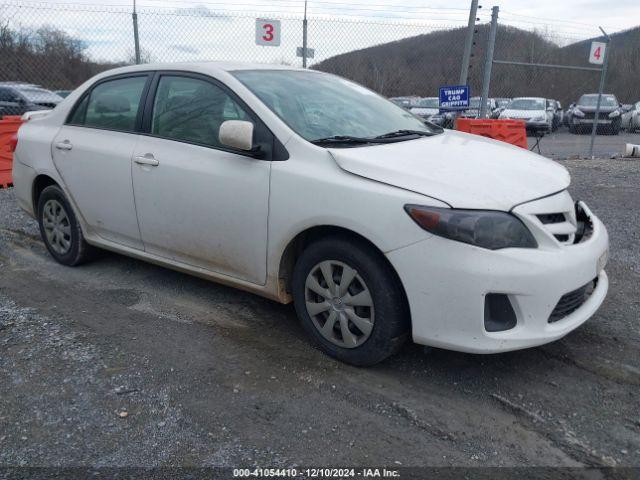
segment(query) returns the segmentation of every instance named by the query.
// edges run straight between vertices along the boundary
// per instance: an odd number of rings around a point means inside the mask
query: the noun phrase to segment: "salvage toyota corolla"
[[[561,338],[591,317],[604,300],[608,285],[605,269],[609,241],[605,227],[583,202],[574,203],[567,191],[570,179],[566,170],[555,162],[508,144],[440,128],[428,123],[361,86],[330,74],[284,67],[223,63],[137,65],[101,73],[73,92],[53,111],[27,114],[28,120],[19,131],[13,171],[16,196],[21,206],[38,220],[44,243],[54,260],[73,267],[88,259],[97,246],[244,289],[283,303],[293,302],[303,326],[315,344],[330,356],[357,365],[373,365],[397,351],[408,337],[421,344],[474,353],[500,352],[539,345]]]

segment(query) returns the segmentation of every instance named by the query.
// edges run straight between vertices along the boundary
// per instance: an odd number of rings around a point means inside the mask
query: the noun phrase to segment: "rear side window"
[[[7,102],[18,102],[20,99],[17,94],[14,93],[11,89],[5,88],[0,88],[0,101]]]
[[[167,75],[160,78],[154,103],[151,130],[153,135],[176,140],[216,147],[221,146],[219,142],[219,127],[226,120],[252,120],[240,105],[221,88],[212,83],[194,78]]]
[[[72,124],[90,127],[124,131],[134,131],[137,117],[145,84],[147,80],[146,76],[115,79],[98,84],[91,92],[89,96],[84,98],[76,108],[71,119]]]

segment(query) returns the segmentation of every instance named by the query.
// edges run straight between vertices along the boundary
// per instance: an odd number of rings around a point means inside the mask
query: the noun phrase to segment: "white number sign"
[[[256,44],[264,46],[280,46],[281,32],[280,20],[262,19],[256,19]]]
[[[602,65],[604,61],[605,52],[607,44],[603,42],[597,42],[593,41],[591,45],[591,48],[589,57],[589,61],[591,64]]]

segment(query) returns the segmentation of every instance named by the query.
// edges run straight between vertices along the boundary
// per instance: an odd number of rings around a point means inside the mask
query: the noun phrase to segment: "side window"
[[[151,130],[152,134],[166,138],[219,147],[219,129],[222,123],[227,120],[251,120],[250,116],[221,88],[209,82],[199,79],[176,76],[162,76],[159,81],[153,109]]]
[[[16,102],[20,99],[19,98],[11,89],[5,88],[0,88],[0,101],[7,102]]]
[[[92,90],[87,100],[87,105],[83,105],[84,101],[77,107],[71,120],[74,124],[93,127],[124,131],[133,131],[147,76],[140,76],[117,79],[101,83]],[[75,118],[80,116],[85,118]]]
[[[88,95],[81,100],[81,102],[76,105],[72,115],[68,122],[69,124],[74,125],[82,125],[84,122],[87,106],[89,99]]]

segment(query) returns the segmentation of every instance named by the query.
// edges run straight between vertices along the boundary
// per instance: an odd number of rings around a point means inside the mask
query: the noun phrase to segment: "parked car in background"
[[[388,99],[397,105],[402,107],[406,109],[410,109],[413,104],[421,98],[417,96],[401,96],[397,97],[391,97]]]
[[[481,97],[472,97],[469,101],[469,108],[460,112],[459,116],[462,118],[479,118],[480,114]],[[487,101],[487,114],[490,119],[493,112],[497,109],[497,105],[495,99],[489,98]]]
[[[568,125],[571,133],[578,133],[591,132],[594,124],[599,94],[584,94],[580,98],[569,112]],[[597,128],[597,133],[618,135],[622,124],[622,110],[621,105],[614,94],[603,94],[601,100],[599,116]]]
[[[73,91],[71,90],[57,90],[53,92],[63,98],[65,98]]]
[[[519,97],[512,100],[504,111],[500,114],[499,118],[504,119],[517,119],[526,121],[526,130],[534,132],[551,132],[553,128],[554,110],[549,105],[546,99],[539,97]]]
[[[556,100],[552,99],[547,99],[547,110],[551,109],[553,113],[552,124],[552,130],[554,131],[558,129],[563,123],[564,113],[561,106],[560,102]]]
[[[456,112],[451,111],[451,112],[434,113],[429,119],[429,122],[447,129],[453,129],[455,125],[455,120],[457,116]]]
[[[411,105],[410,111],[415,114],[426,120],[430,120],[432,116],[439,113],[439,97],[427,97],[420,99]]]
[[[19,130],[13,165],[15,196],[19,205],[38,220],[42,240],[54,260],[70,267],[88,260],[93,247],[101,247],[243,289],[283,303],[293,302],[301,324],[314,344],[328,355],[356,365],[371,365],[395,353],[409,337],[419,344],[476,353],[505,352],[559,340],[591,318],[604,300],[609,286],[605,269],[609,242],[606,228],[584,202],[574,202],[567,190],[571,177],[562,165],[531,152],[479,136],[442,129],[426,123],[364,87],[337,76],[311,70],[272,65],[196,62],[135,65],[101,73],[65,99],[58,108],[25,122]],[[256,318],[254,328],[270,329]]]
[[[622,114],[621,121],[621,128],[630,132],[633,132],[640,129],[640,100],[631,106]]]
[[[42,110],[55,108],[63,99],[58,95],[37,85],[25,83],[11,82],[0,82],[0,116],[5,115],[21,115],[29,111]]]
[[[495,119],[499,118],[500,113],[506,108],[511,101],[511,98],[499,97],[501,98],[495,98],[496,106],[495,111],[494,109],[490,117]]]

